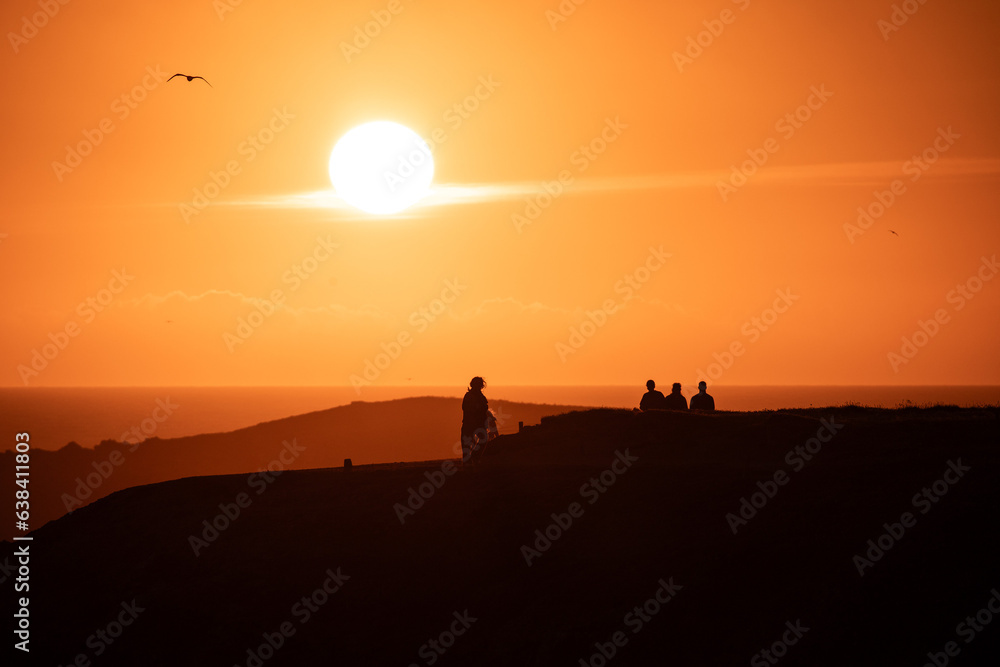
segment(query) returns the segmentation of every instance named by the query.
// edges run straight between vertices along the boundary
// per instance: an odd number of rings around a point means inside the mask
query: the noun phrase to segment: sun
[[[401,124],[389,121],[373,121],[352,128],[338,140],[331,153],[329,164],[330,179],[338,195],[355,207],[372,214],[392,214],[406,209],[421,199],[428,191],[434,175],[434,163],[430,147],[416,132]]]

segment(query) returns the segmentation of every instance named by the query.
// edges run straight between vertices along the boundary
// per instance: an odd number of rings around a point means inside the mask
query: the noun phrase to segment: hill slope
[[[139,444],[106,441],[91,449],[72,444],[55,451],[34,450],[32,454],[32,523],[35,527],[114,492],[130,487],[198,475],[213,475],[256,471],[270,466],[294,469],[340,466],[347,457],[357,464],[409,460],[423,460],[454,456],[452,448],[458,442],[461,420],[461,398],[422,397],[372,403],[358,401],[348,405],[263,423],[236,431],[167,439],[151,438]],[[574,409],[570,407],[493,401],[502,433],[516,433],[519,421],[533,425],[545,416]],[[14,496],[13,474],[0,480],[0,490],[6,498]],[[0,458],[4,470],[14,470],[14,451],[6,450]]]
[[[37,530],[32,545],[32,616],[36,657],[67,665],[80,653],[102,665],[555,665],[604,664],[598,652],[616,653],[608,664],[781,665],[921,665],[954,640],[963,665],[992,664],[1000,651],[1000,624],[986,625],[968,644],[955,625],[984,608],[1000,581],[1000,462],[996,411],[956,410],[843,410],[707,415],[593,410],[544,419],[541,425],[494,441],[481,467],[449,474],[450,462],[284,472],[269,483],[243,475],[191,478],[123,490]],[[94,634],[123,615],[132,623],[109,645]],[[885,547],[867,566],[855,559],[871,550],[868,539]],[[742,500],[759,505],[737,522]],[[142,609],[133,622],[126,608],[133,602]]]

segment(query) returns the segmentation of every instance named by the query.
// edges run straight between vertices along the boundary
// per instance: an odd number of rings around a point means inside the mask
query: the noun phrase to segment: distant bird
[[[892,234],[897,236],[897,237],[899,236],[898,233],[893,230],[887,230]]]
[[[169,78],[168,82],[174,78],[180,76],[185,77],[189,83],[194,79],[201,79],[209,85],[214,88],[204,77],[195,75],[189,75],[178,73]]]

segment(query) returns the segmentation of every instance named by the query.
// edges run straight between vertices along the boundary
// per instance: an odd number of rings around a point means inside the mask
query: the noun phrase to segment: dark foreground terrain
[[[263,469],[277,461],[289,470],[341,466],[346,457],[359,464],[435,459],[457,455],[453,449],[458,443],[461,419],[461,398],[417,397],[379,402],[356,401],[348,405],[280,419],[229,432],[205,434],[168,439],[154,438],[133,442],[105,441],[90,449],[71,443],[57,450],[32,449],[32,525],[36,527],[122,489],[192,476],[232,474]],[[494,400],[492,404],[501,434],[517,432],[519,421],[535,425],[542,417],[572,410],[570,406],[540,405]],[[16,492],[13,474],[0,477],[0,494],[9,498]],[[15,452],[12,445],[0,455],[2,470],[14,470]]]
[[[546,418],[541,425],[495,440],[477,469],[453,471],[448,461],[291,471],[265,479],[258,474],[187,478],[120,491],[36,530],[31,545],[31,644],[33,665],[278,665],[1000,665],[1000,612],[1000,564],[1000,423],[995,410],[945,408],[890,410],[844,407],[819,410],[705,415],[594,410]],[[14,575],[5,570],[5,601]]]

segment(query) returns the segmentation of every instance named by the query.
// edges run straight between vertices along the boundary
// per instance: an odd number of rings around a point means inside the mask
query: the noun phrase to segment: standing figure
[[[490,413],[487,399],[482,391],[486,384],[483,378],[476,376],[470,382],[470,386],[465,395],[462,402],[463,416],[461,432],[461,438],[463,457],[463,464],[471,462],[474,455],[487,440],[488,434],[487,420]]]

